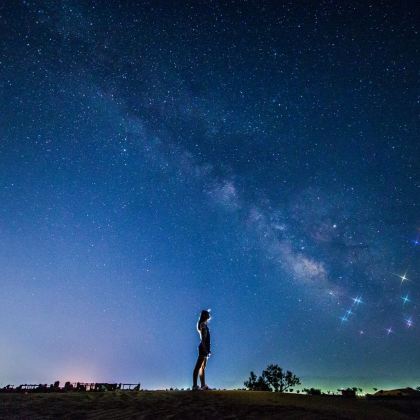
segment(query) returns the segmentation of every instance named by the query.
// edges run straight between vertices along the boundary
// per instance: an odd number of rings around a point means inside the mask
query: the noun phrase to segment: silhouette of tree
[[[272,391],[269,385],[266,381],[262,376],[259,376],[256,385],[256,390],[259,391]]]
[[[258,378],[255,373],[251,371],[250,376],[248,380],[244,382],[245,387],[250,390],[261,390],[279,392],[283,392],[287,391],[290,387],[301,384],[300,379],[290,371],[284,372],[281,367],[276,364],[271,364],[267,366],[267,367]]]
[[[291,387],[296,385],[300,385],[300,381],[298,377],[294,375],[291,371],[286,371],[286,373],[276,364],[271,364],[262,372],[262,376],[267,384],[276,392],[284,392]]]
[[[251,370],[249,380],[244,382],[245,387],[249,390],[256,391],[271,391],[271,389],[262,376],[257,377],[253,371],[252,372]]]
[[[352,387],[354,388],[347,387],[349,388],[338,390],[339,392],[341,391],[342,396],[348,398],[354,398],[356,397],[356,393],[358,389],[357,387]]]
[[[280,384],[282,377],[283,379],[283,374],[282,369],[277,365],[271,364],[267,366],[267,368],[262,372],[262,376],[269,385],[273,388],[275,392],[278,392],[280,388]]]
[[[250,390],[255,390],[257,382],[257,377],[253,371],[251,371],[250,374],[250,376],[248,380],[244,382],[245,387]]]
[[[309,388],[304,388],[303,391],[304,392],[308,395],[321,395],[321,391],[322,390],[313,388],[307,389]]]
[[[420,386],[416,387],[416,390],[419,391],[420,391]]]

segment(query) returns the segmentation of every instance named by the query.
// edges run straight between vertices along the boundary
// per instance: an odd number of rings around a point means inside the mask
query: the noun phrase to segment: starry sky
[[[239,388],[252,370],[259,372],[269,363],[276,363],[300,376],[305,387],[420,385],[420,299],[419,60],[419,8],[415,1],[329,1],[307,2],[231,1],[15,1],[0,5],[0,322],[0,384],[52,382],[56,379],[78,381],[141,382],[144,388],[190,387],[199,337],[194,327],[201,309],[211,308],[212,356],[208,362],[207,377],[210,387]]]

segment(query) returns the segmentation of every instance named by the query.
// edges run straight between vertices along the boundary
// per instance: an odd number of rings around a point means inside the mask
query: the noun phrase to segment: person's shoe
[[[193,391],[197,391],[201,389],[197,386],[199,385],[193,385],[191,389]]]
[[[201,387],[201,390],[210,390],[210,388],[206,385],[205,385]]]

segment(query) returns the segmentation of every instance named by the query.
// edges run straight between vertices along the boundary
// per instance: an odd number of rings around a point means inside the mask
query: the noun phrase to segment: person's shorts
[[[201,344],[198,346],[199,356],[206,357],[208,356],[208,354],[204,349]]]

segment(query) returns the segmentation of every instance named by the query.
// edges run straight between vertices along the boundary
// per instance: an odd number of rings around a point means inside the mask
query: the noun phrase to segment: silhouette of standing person
[[[199,388],[197,385],[197,377],[200,376],[201,388],[203,390],[208,390],[209,388],[205,382],[205,371],[208,357],[211,355],[210,346],[210,332],[207,323],[212,318],[208,310],[202,310],[199,319],[197,323],[197,330],[200,336],[200,343],[198,347],[198,356],[196,364],[193,373],[193,390],[198,390]]]

